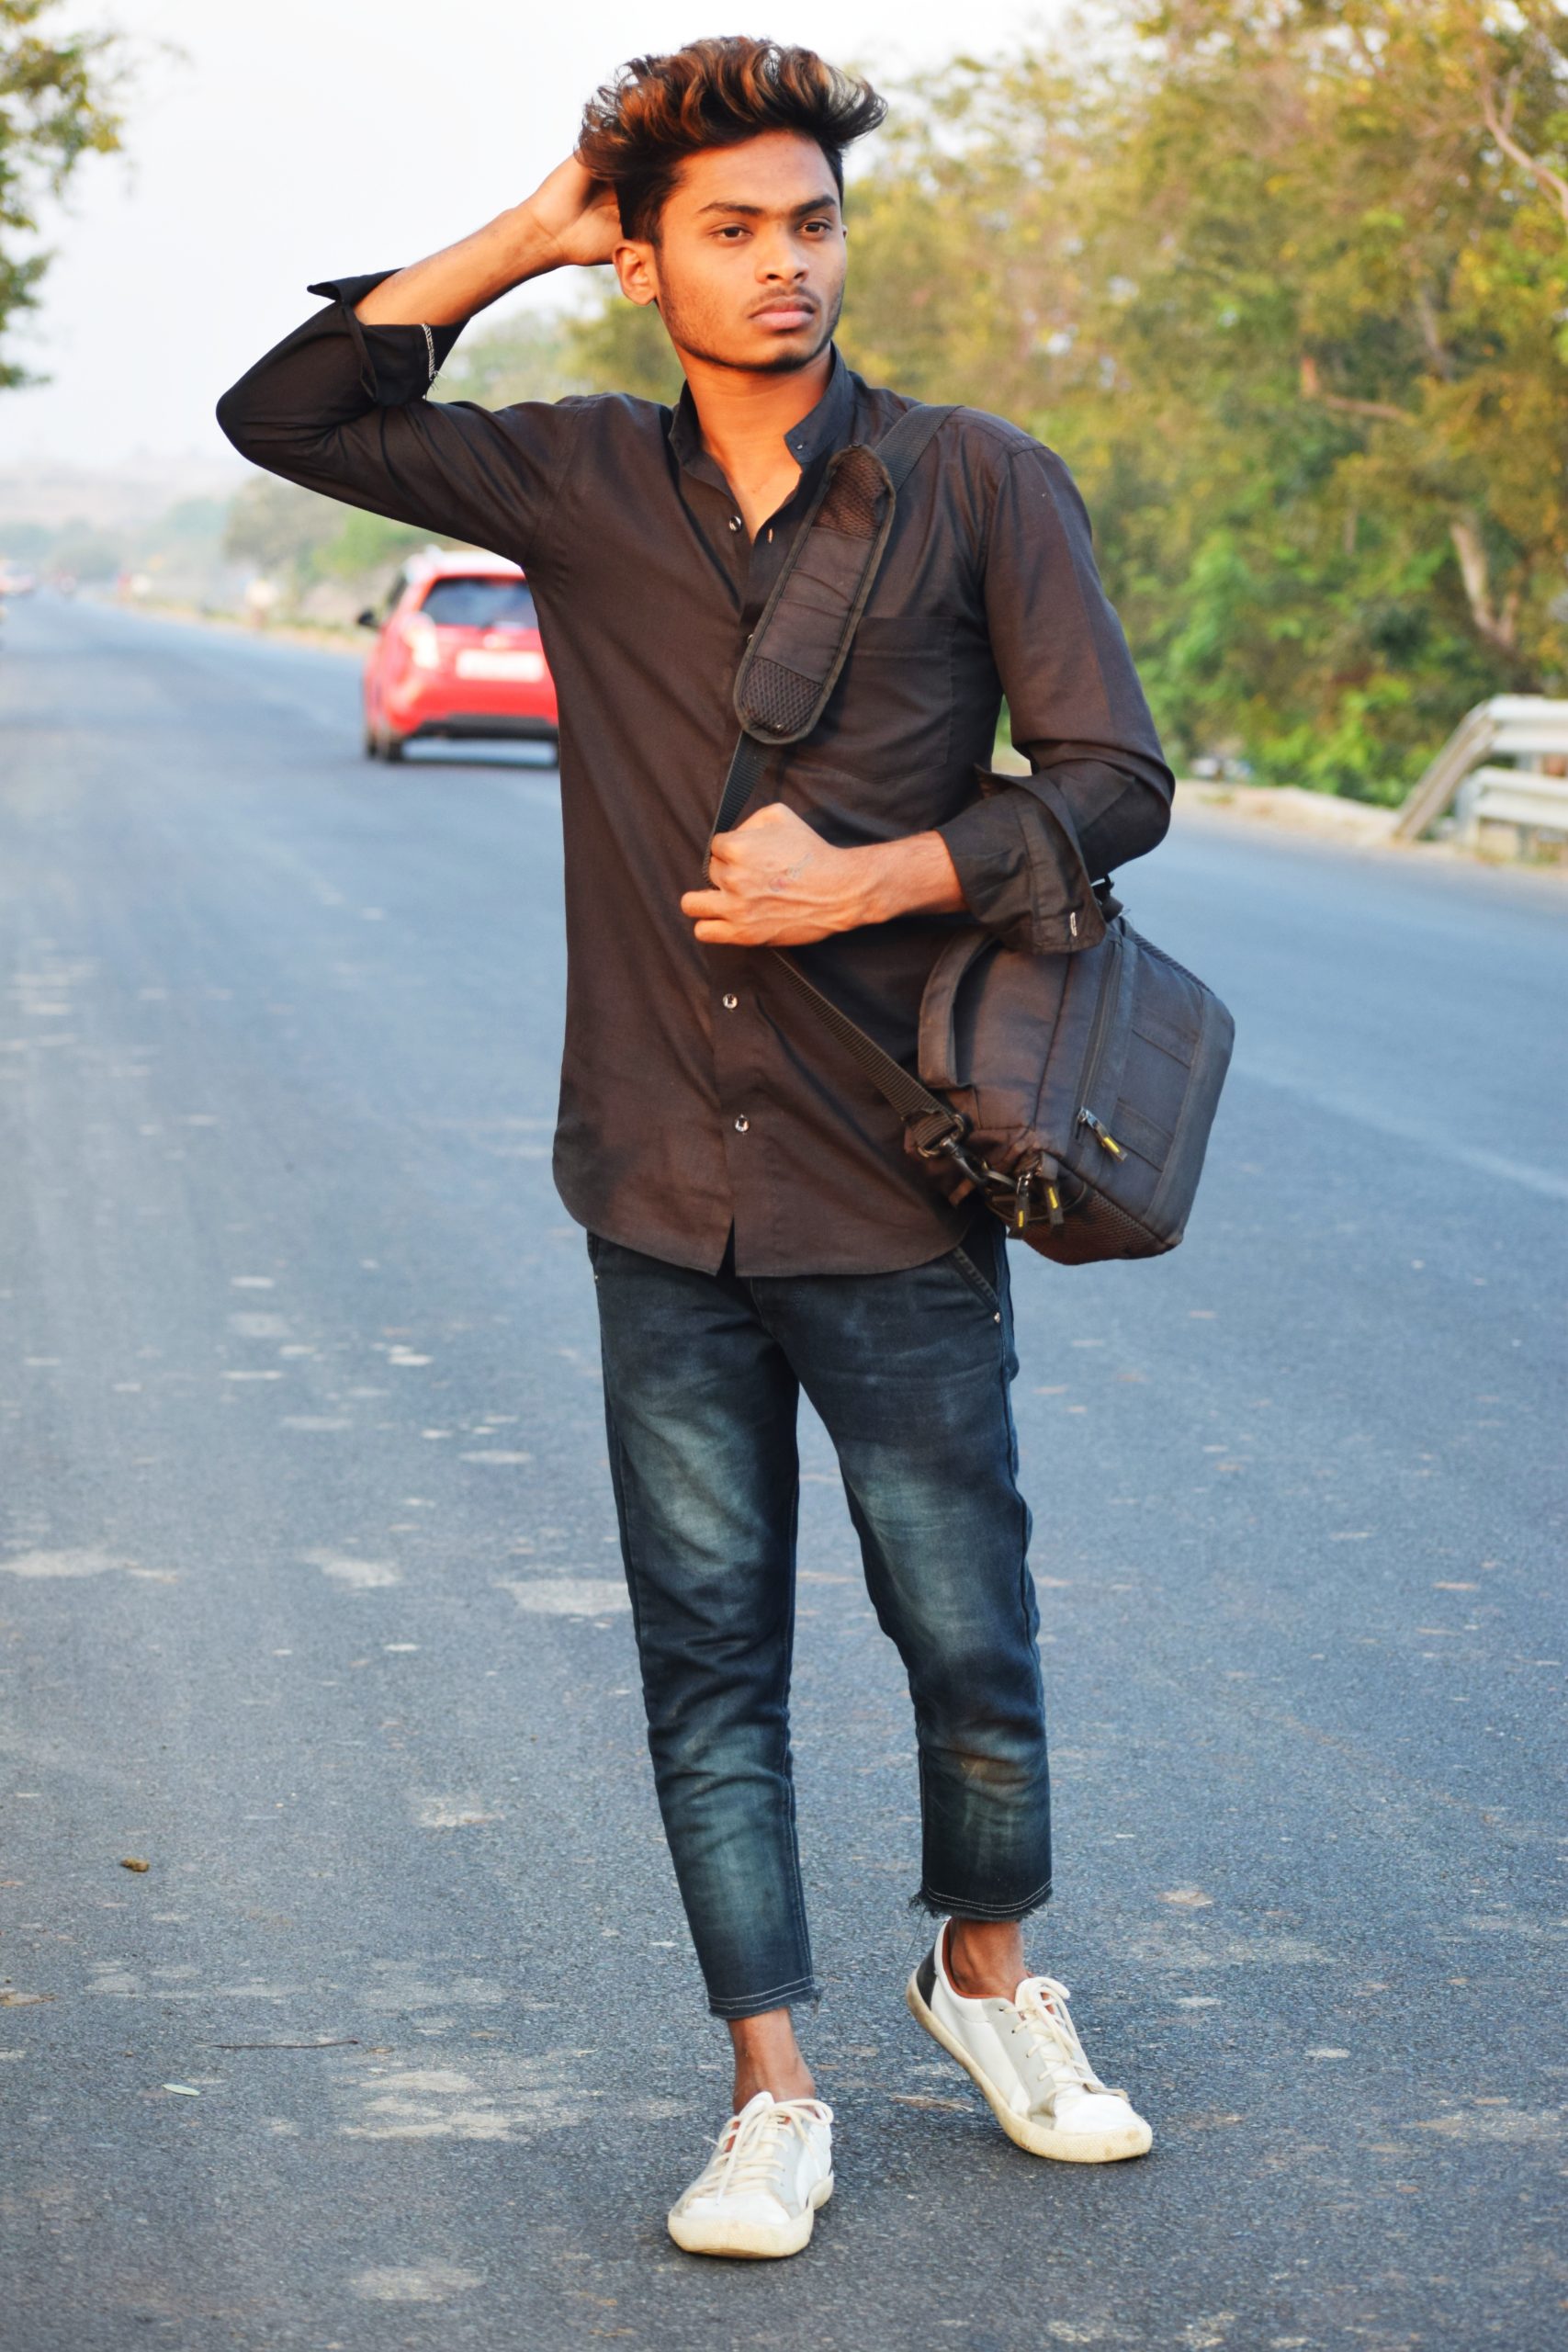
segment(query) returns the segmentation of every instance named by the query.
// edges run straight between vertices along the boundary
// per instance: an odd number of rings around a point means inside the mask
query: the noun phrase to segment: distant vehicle
[[[422,738],[557,741],[558,700],[540,640],[532,593],[519,566],[502,558],[471,552],[434,551],[412,560],[400,573],[380,613],[369,609],[359,616],[361,625],[379,631],[364,673],[365,752],[370,759],[399,760],[408,741]]]
[[[0,598],[6,596],[23,596],[33,593],[36,587],[36,580],[31,573],[0,560]]]

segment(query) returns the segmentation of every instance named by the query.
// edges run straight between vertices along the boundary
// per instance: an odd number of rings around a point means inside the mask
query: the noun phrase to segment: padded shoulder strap
[[[919,405],[910,409],[875,447],[856,443],[834,454],[815,503],[799,526],[784,565],[755,629],[735,679],[734,706],[742,729],[770,746],[796,741],[816,727],[840,672],[882,560],[900,487],[953,408]]]
[[[951,405],[913,404],[874,447],[857,444],[836,454],[815,504],[799,525],[790,553],[750,642],[736,679],[733,699],[742,728],[709,836],[734,829],[767,768],[770,747],[797,741],[817,724],[841,669],[876,575],[891,523],[897,492],[953,409]]]
[[[954,406],[914,403],[875,447],[875,451],[896,494],[930,443],[947,418],[954,413]]]

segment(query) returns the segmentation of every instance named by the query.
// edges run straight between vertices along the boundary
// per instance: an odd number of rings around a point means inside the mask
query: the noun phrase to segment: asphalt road
[[[548,1180],[562,956],[556,775],[521,753],[360,761],[354,669],[340,658],[41,598],[12,609],[0,654],[0,1717],[4,1775],[0,2336],[10,2352],[124,2352],[129,2346],[503,2352],[582,2346],[1047,2352],[1054,2346],[1556,2349],[1568,2338],[1562,1776],[1562,1315],[1568,1176],[1568,894],[1533,879],[1261,839],[1190,817],[1125,888],[1135,919],[1228,996],[1242,1040],[1188,1244],[1160,1264],[1069,1272],[1021,1263],[1021,1423],[1056,1748],[1059,1880],[1034,1952],[1072,1985],[1088,2047],[1155,2122],[1150,2159],[1100,2171],[1019,2154],[902,2009],[917,1853],[911,1730],[893,1658],[871,1619],[825,1441],[809,1434],[797,1724],[803,1835],[828,1996],[808,2043],[840,2120],[839,2192],[807,2256],[785,2266],[702,2264],[668,2245],[661,2220],[725,2111],[724,2044],[704,2011],[648,1783],[602,1442],[587,1261]]]

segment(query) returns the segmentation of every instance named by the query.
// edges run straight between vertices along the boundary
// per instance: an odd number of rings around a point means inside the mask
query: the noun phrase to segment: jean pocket
[[[1000,1299],[995,1288],[964,1246],[960,1245],[949,1253],[949,1261],[997,1321],[1000,1321]]]

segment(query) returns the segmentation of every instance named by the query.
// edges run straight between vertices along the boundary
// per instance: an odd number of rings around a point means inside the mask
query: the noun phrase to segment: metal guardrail
[[[1460,838],[1467,846],[1475,847],[1484,823],[1509,824],[1530,835],[1545,831],[1568,835],[1568,779],[1529,770],[1486,765],[1473,770],[1460,788],[1454,805]]]
[[[1483,768],[1490,755],[1501,753],[1526,760],[1559,757],[1568,760],[1568,701],[1525,695],[1499,695],[1471,708],[1400,808],[1390,837],[1408,842],[1419,839],[1449,809],[1467,780],[1480,772],[1526,790],[1562,782],[1539,770]],[[1561,814],[1504,820],[1529,824],[1533,829],[1560,830],[1564,822]],[[1557,797],[1549,793],[1546,805],[1555,806]]]

